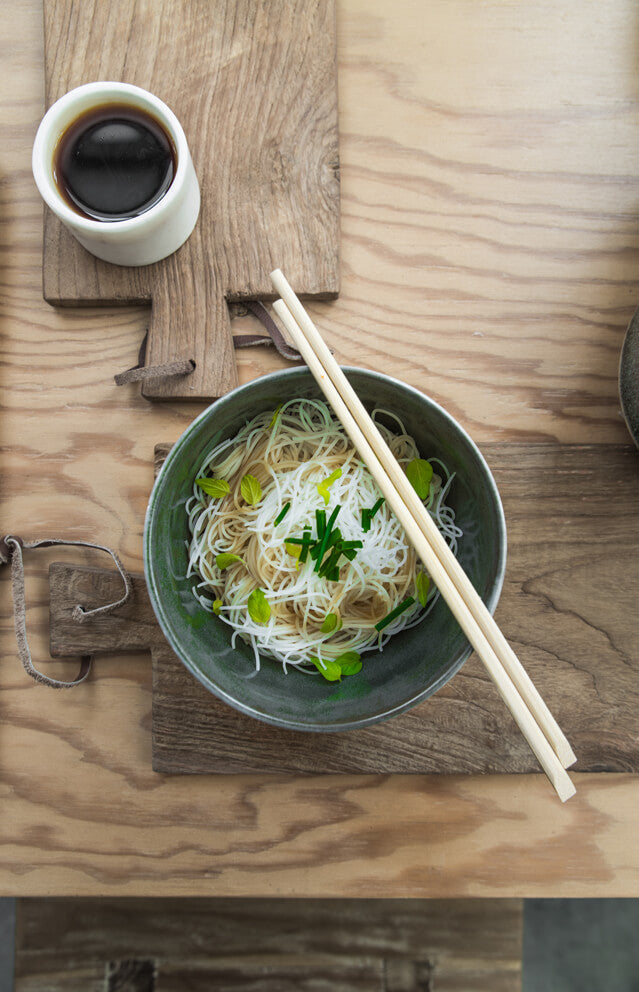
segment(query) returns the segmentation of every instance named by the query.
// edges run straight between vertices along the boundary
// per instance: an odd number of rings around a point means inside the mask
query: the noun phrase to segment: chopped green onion
[[[299,562],[303,564],[307,559],[309,551],[309,545],[311,532],[310,528],[304,530],[303,535],[303,539],[305,542],[302,547],[302,550],[299,558]]]
[[[373,506],[371,509],[365,508],[361,510],[361,516],[362,528],[364,532],[369,532],[372,518],[379,510],[385,501],[384,497],[380,497]]]
[[[249,595],[247,606],[250,617],[258,624],[266,624],[271,616],[271,609],[263,591],[261,588],[257,588]]]
[[[317,485],[317,489],[320,496],[322,496],[326,505],[328,505],[330,497],[329,489],[342,475],[342,468],[337,468],[324,480]]]
[[[222,553],[217,555],[215,559],[217,567],[222,571],[229,567],[232,564],[239,562],[244,562],[240,556],[230,553]]]
[[[302,538],[290,537],[285,542],[285,550],[294,557],[298,559],[298,565],[306,561],[310,550],[312,555],[314,542],[311,536],[311,529],[305,528]]]
[[[384,497],[380,497],[373,506],[370,511],[371,518],[380,510],[385,501]]]
[[[341,532],[339,528],[334,528],[331,533],[328,540],[325,548],[325,552],[337,546],[342,544],[342,537]]]
[[[433,472],[433,466],[427,461],[420,458],[415,458],[406,465],[406,474],[410,482],[420,499],[424,500],[428,498]]]
[[[301,563],[305,562],[309,556],[315,563],[314,570],[322,577],[334,582],[339,579],[339,560],[342,555],[351,562],[356,556],[357,550],[363,547],[363,542],[359,540],[344,540],[340,529],[334,525],[341,507],[338,503],[327,520],[325,510],[315,510],[317,534],[315,538],[311,538],[311,529],[306,527],[302,538],[290,537],[285,541],[286,550],[296,555]],[[292,547],[299,545],[301,552],[293,551]]]
[[[284,506],[276,518],[274,522],[275,527],[280,524],[288,512],[291,504],[289,500]]]
[[[415,602],[414,597],[410,596],[392,610],[381,620],[375,624],[375,629],[380,632],[395,619],[412,606]]]
[[[228,481],[221,479],[204,478],[196,478],[196,483],[206,494],[216,498],[222,498],[230,492],[230,487]]]
[[[341,553],[341,548],[333,548],[330,554],[321,565],[318,571],[319,577],[327,577],[334,571],[338,564]]]
[[[339,503],[334,509],[331,514],[326,525],[321,541],[315,567],[315,571],[319,571],[325,554],[328,541],[336,519],[340,509]]]
[[[260,500],[262,496],[261,486],[257,478],[250,474],[246,474],[241,480],[240,487],[241,494],[246,503],[250,505],[256,505]]]

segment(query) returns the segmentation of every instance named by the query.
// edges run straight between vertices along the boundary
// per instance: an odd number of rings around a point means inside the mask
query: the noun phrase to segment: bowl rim
[[[212,694],[236,710],[263,722],[283,729],[305,732],[336,732],[367,727],[397,715],[424,701],[440,689],[461,669],[473,651],[468,639],[455,664],[426,688],[416,692],[409,698],[363,718],[318,724],[300,722],[276,716],[257,709],[229,694],[191,662],[182,649],[162,604],[156,576],[151,561],[151,544],[153,512],[165,479],[180,451],[211,413],[240,392],[263,383],[298,376],[302,373],[312,378],[311,371],[305,366],[297,366],[268,373],[237,387],[211,403],[190,422],[171,448],[159,471],[150,494],[145,515],[143,542],[144,573],[151,606],[161,630],[173,651],[189,672]],[[507,530],[502,500],[490,468],[479,448],[462,425],[441,405],[419,389],[387,374],[357,366],[341,365],[342,371],[347,375],[354,373],[378,380],[412,394],[416,401],[434,409],[459,432],[482,467],[494,505],[501,540],[494,581],[489,594],[484,602],[490,613],[494,613],[502,591],[505,575],[507,556]]]
[[[635,444],[639,449],[639,307],[634,313],[626,330],[620,354],[618,374],[618,388],[621,410],[627,429]]]

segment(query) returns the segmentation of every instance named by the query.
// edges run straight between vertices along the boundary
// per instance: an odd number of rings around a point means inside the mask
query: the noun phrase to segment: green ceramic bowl
[[[471,652],[467,640],[441,597],[423,624],[395,635],[382,652],[366,653],[364,667],[358,675],[333,683],[292,670],[284,674],[280,665],[265,658],[257,674],[252,650],[239,642],[231,649],[231,629],[202,608],[192,594],[193,579],[186,579],[188,530],[184,505],[191,494],[194,476],[208,450],[221,440],[233,436],[246,421],[262,411],[271,411],[288,398],[321,396],[308,369],[296,368],[267,375],[222,397],[193,421],[171,450],[157,478],[147,510],[144,540],[144,565],[151,603],[169,644],[187,668],[211,692],[240,711],[271,724],[301,731],[337,731],[366,726],[398,714],[431,696],[458,671]],[[502,586],[506,557],[506,529],[500,497],[489,469],[473,441],[450,415],[420,392],[382,374],[353,368],[343,370],[368,410],[377,404],[395,412],[413,435],[423,456],[439,456],[456,475],[449,498],[465,536],[460,540],[459,559],[488,608],[494,612]]]

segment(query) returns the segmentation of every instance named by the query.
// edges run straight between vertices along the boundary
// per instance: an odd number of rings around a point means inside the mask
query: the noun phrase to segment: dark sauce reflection
[[[63,197],[71,208],[82,216],[107,223],[135,217],[149,210],[165,195],[173,180],[177,166],[175,149],[169,136],[159,122],[145,110],[122,103],[109,103],[91,109],[74,120],[61,137],[54,152],[53,171],[55,181]]]

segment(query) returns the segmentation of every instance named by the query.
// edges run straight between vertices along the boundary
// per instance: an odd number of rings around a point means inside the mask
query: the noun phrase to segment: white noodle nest
[[[212,612],[214,600],[221,600],[220,619],[233,628],[233,646],[238,635],[253,648],[257,670],[262,656],[317,674],[312,658],[332,659],[347,651],[381,650],[392,635],[422,621],[439,593],[431,586],[425,610],[417,600],[415,577],[421,566],[400,525],[385,503],[372,519],[369,532],[362,529],[361,510],[373,507],[380,495],[377,485],[324,401],[292,399],[276,413],[260,414],[245,425],[234,438],[220,443],[208,454],[195,477],[210,476],[229,481],[231,493],[223,499],[210,498],[194,483],[193,496],[187,503],[190,532],[188,575],[198,577],[193,592],[203,607]],[[352,562],[342,558],[338,582],[318,577],[312,558],[300,564],[285,546],[287,537],[301,537],[306,526],[316,536],[316,510],[325,510],[327,517],[338,503],[340,508],[335,524],[345,540],[361,540],[363,545]],[[453,509],[444,502],[453,479],[439,459],[429,459],[436,469],[426,506],[454,554],[461,534]],[[382,409],[371,414],[401,466],[421,456],[398,417]],[[247,608],[249,594],[258,587],[263,590],[272,612],[266,624],[255,623]],[[240,495],[240,482],[249,473],[260,481],[262,497],[255,507],[247,504]],[[410,595],[417,601],[379,633],[374,625]],[[316,487],[338,467],[343,473],[331,486],[328,506]],[[215,564],[216,555],[226,552],[239,555],[242,560],[221,571]],[[341,629],[329,634],[320,629],[328,613],[336,613],[342,621]],[[378,418],[395,422],[400,433],[394,435]],[[279,525],[274,523],[287,502],[291,506]]]

